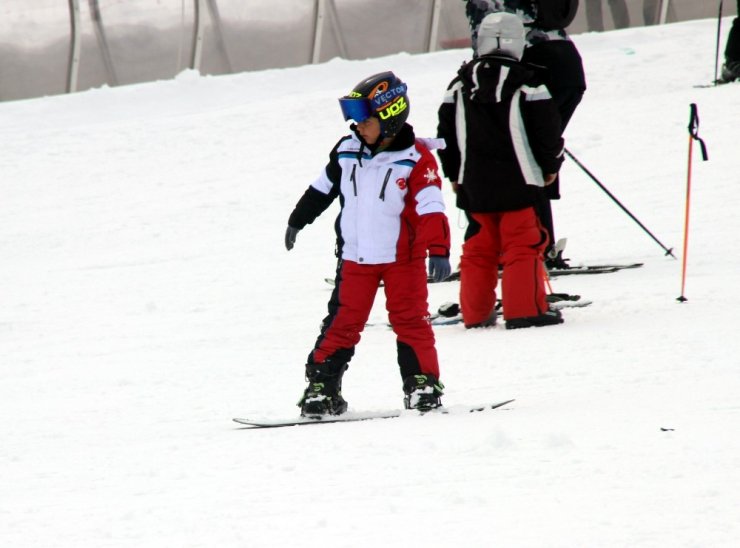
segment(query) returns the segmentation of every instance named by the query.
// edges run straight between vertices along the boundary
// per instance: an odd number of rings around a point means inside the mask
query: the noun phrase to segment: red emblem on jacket
[[[399,189],[404,190],[405,190],[407,186],[406,179],[404,178],[400,178],[398,179],[397,179],[396,183]]]

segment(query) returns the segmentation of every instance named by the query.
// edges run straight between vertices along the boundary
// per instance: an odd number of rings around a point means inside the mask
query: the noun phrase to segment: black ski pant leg
[[[339,364],[348,364],[355,352],[355,346],[359,343],[363,329],[371,311],[381,278],[382,266],[376,265],[363,265],[350,261],[341,260],[338,264],[335,286],[328,304],[328,314],[322,321],[320,333],[308,358],[307,364],[316,365],[331,362]]]
[[[725,51],[725,58],[726,62],[740,62],[740,0],[737,0],[737,12],[738,16],[734,19],[729,33]]]
[[[536,213],[543,228],[544,228],[548,235],[549,240],[545,252],[545,258],[547,258],[547,254],[555,243],[555,236],[551,202],[545,193],[542,192],[537,195],[537,201],[534,207]]]
[[[470,212],[464,211],[468,224],[464,234],[464,241],[466,241],[477,234],[480,230],[481,226],[475,219]]]

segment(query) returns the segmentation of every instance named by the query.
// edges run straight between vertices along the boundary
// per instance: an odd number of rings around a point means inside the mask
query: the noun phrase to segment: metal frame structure
[[[386,8],[364,13],[369,17],[357,18],[359,7],[331,0],[293,0],[279,4],[269,0],[247,4],[239,0],[162,0],[153,7],[144,0],[133,0],[127,4],[106,0],[68,0],[69,42],[66,67],[59,66],[58,43],[64,36],[58,25],[65,8],[52,8],[54,0],[45,0],[47,12],[54,9],[56,30],[50,28],[45,63],[28,64],[23,55],[35,55],[39,48],[8,54],[3,61],[15,61],[15,73],[5,80],[6,87],[25,88],[38,87],[40,69],[47,74],[44,89],[23,89],[24,97],[60,92],[61,82],[52,83],[51,78],[64,69],[66,80],[63,91],[69,93],[101,84],[116,85],[171,77],[173,65],[178,72],[184,59],[187,68],[211,74],[228,73],[252,69],[245,57],[262,55],[260,68],[322,62],[333,56],[349,59],[354,55],[363,56],[384,55],[398,51],[431,52],[443,47],[464,47],[463,36],[469,35],[460,0],[415,0],[400,4],[391,0],[375,0]],[[675,21],[677,9],[697,14],[700,8],[686,0],[660,0],[656,14],[659,24],[665,24],[669,17]],[[397,26],[385,36],[377,36],[376,29],[386,27],[378,17],[389,6],[400,6],[390,22]],[[261,40],[286,38],[281,45],[263,44]],[[261,28],[258,22],[266,15],[275,17]],[[26,8],[25,0],[7,0],[18,2],[18,14]],[[174,63],[166,58],[176,50],[176,59]],[[177,47],[161,47],[176,40]],[[632,0],[631,8],[636,9],[639,0]],[[348,46],[347,35],[351,37],[352,52]],[[302,36],[307,36],[307,44],[301,45]],[[14,30],[12,20],[5,28]],[[0,81],[0,101],[3,96]],[[306,13],[310,14],[306,26]]]
[[[68,61],[66,92],[69,93],[77,91],[77,85],[79,72],[81,44],[80,31],[80,19],[79,0],[68,0],[70,13],[70,33],[71,37]]]

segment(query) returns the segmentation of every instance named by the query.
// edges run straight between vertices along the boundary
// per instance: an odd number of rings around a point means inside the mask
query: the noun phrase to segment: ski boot
[[[405,394],[404,401],[404,405],[406,409],[415,409],[424,412],[440,407],[442,405],[440,397],[444,394],[442,391],[444,387],[433,375],[423,374],[419,374],[405,378],[403,385],[403,390]]]
[[[313,418],[319,418],[326,415],[339,415],[347,411],[348,403],[342,398],[341,389],[342,376],[348,367],[346,363],[338,364],[334,362],[329,361],[319,364],[306,364],[306,378],[309,383],[297,405],[301,408],[301,416]]]
[[[721,83],[727,83],[732,82],[740,78],[740,61],[727,61],[723,66],[721,72],[721,77],[719,81]]]
[[[472,324],[465,324],[465,329],[482,329],[496,326],[498,315],[499,314],[495,306],[494,309],[489,316],[489,317],[480,322]],[[501,307],[498,303],[496,306]]]
[[[554,269],[563,270],[571,267],[568,263],[569,259],[563,258],[563,253],[567,242],[567,238],[561,238],[553,245],[547,248],[544,255],[545,265],[548,270]]]
[[[549,309],[548,311],[537,316],[516,318],[506,320],[506,329],[516,329],[534,327],[538,327],[561,324],[565,322],[560,311],[555,309]]]
[[[562,251],[559,251],[553,255],[551,254],[546,255],[545,265],[548,270],[566,270],[570,268],[568,262],[570,259],[563,258]]]

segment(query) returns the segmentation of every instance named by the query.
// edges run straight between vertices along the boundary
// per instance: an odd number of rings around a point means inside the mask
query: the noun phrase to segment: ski
[[[282,427],[340,423],[345,422],[357,422],[382,419],[390,419],[405,416],[419,416],[440,414],[444,415],[480,412],[500,408],[516,400],[510,399],[501,402],[472,406],[458,405],[447,408],[443,407],[421,413],[414,410],[395,410],[375,412],[349,412],[336,416],[317,417],[319,418],[302,417],[287,419],[274,419],[264,418],[260,419],[242,418],[232,418],[234,422],[248,427],[247,429],[277,428]]]
[[[605,264],[583,265],[574,266],[562,269],[549,269],[547,274],[551,277],[566,275],[589,274],[599,274],[615,272],[620,270],[637,268],[642,267],[645,263],[622,263],[618,264]],[[460,270],[452,273],[449,277],[441,282],[460,281]]]
[[[621,270],[638,268],[642,267],[645,263],[617,263],[613,264],[605,264],[583,265],[572,266],[564,269],[548,269],[548,277],[554,277],[568,275],[587,275],[610,273],[616,272]],[[449,277],[439,282],[434,282],[428,278],[428,283],[444,283],[460,280],[460,270],[452,273]],[[327,277],[323,280],[331,286],[335,286],[335,279]],[[379,286],[383,287],[383,282],[380,282]]]
[[[430,322],[432,326],[442,326],[455,325],[462,322],[462,316],[458,303],[448,302],[439,307],[437,313],[430,315]],[[580,308],[590,306],[594,301],[584,299],[579,295],[563,293],[551,293],[546,296],[547,303],[551,309]],[[496,303],[496,310],[499,316],[503,314],[502,302],[499,298]]]
[[[439,306],[437,312],[430,314],[429,321],[432,326],[439,326],[454,325],[462,322],[462,317],[459,304],[454,302],[446,302]],[[554,309],[575,308],[581,308],[592,305],[594,301],[583,299],[580,295],[564,293],[552,293],[545,296],[549,306]],[[386,321],[384,322],[367,322],[364,327],[371,327],[384,326],[388,328],[393,327]],[[496,310],[499,315],[503,315],[502,302],[499,298],[496,303]]]
[[[545,296],[548,303],[554,303],[564,301],[581,301],[581,296],[579,295],[563,293],[551,293]]]
[[[579,300],[577,301],[559,301],[553,302],[549,304],[550,308],[560,310],[568,308],[581,308],[589,306],[594,302],[590,300]]]
[[[568,275],[582,275],[586,274],[590,275],[595,274],[611,273],[627,269],[633,269],[642,267],[645,263],[624,263],[622,264],[606,264],[586,265],[572,266],[566,269],[554,269],[548,270],[548,276],[553,277]]]
[[[454,316],[446,316],[435,314],[430,317],[430,322],[433,327],[456,325],[462,323],[463,319],[461,313]],[[559,310],[575,308],[583,308],[591,305],[594,302],[590,300],[581,300],[577,301],[559,301],[548,304],[550,308]],[[502,310],[498,307],[497,312],[502,315]]]
[[[727,80],[719,79],[712,82],[713,83],[703,84],[699,84],[692,86],[695,88],[712,88],[723,85],[735,82],[737,80]]]

